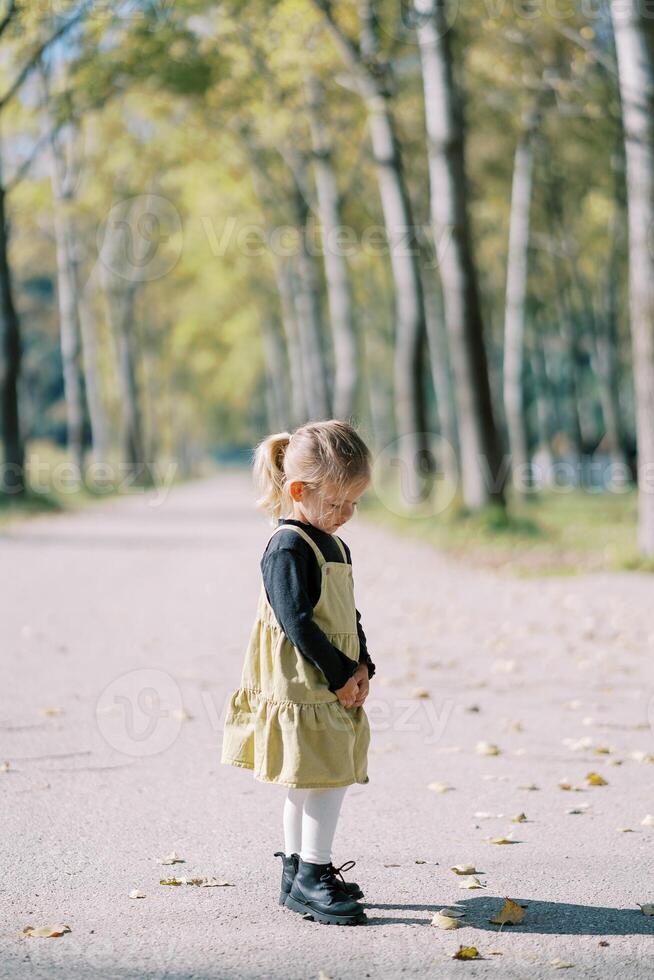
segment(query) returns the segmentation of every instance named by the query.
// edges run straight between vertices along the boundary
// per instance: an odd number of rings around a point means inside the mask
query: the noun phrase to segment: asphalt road
[[[77,514],[33,519],[0,534],[1,709],[0,770],[0,977],[47,980],[257,978],[342,980],[453,977],[543,978],[557,975],[556,959],[572,964],[564,975],[587,978],[652,978],[654,921],[637,904],[654,903],[654,826],[642,825],[654,801],[654,578],[636,573],[517,581],[448,561],[420,541],[403,539],[357,519],[341,531],[352,548],[357,599],[377,669],[367,706],[372,732],[368,785],[349,787],[336,836],[334,863],[357,860],[350,876],[364,887],[368,925],[350,928],[320,925],[278,906],[283,787],[258,783],[249,771],[220,765],[220,740],[226,700],[237,684],[258,593],[258,562],[269,529],[254,510],[247,476],[228,474],[159,494],[107,501]],[[490,923],[507,896],[527,908],[522,924],[500,928]],[[458,931],[443,931],[430,925],[434,912],[455,905],[466,914]],[[215,877],[227,887],[162,886],[160,878]],[[482,888],[465,890],[451,866],[474,863]],[[60,938],[27,937],[22,929],[59,923],[70,927]],[[461,944],[478,947],[479,961],[462,963],[450,958]],[[480,753],[479,742],[498,746],[498,755]],[[589,772],[601,774],[607,785],[588,785]],[[159,864],[173,850],[185,863]],[[516,843],[498,846],[488,840],[509,835]]]

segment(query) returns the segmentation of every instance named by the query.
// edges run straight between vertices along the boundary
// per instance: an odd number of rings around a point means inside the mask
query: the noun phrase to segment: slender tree
[[[528,257],[535,140],[538,123],[538,110],[530,110],[526,115],[516,148],[513,173],[507,270],[504,332],[504,365],[503,380],[504,400],[515,489],[523,494],[532,485],[524,395],[524,342],[528,268]]]
[[[56,249],[60,339],[67,421],[67,446],[78,484],[84,477],[84,441],[85,399],[81,355],[81,339],[78,307],[79,291],[77,252],[72,210],[78,176],[77,158],[78,154],[76,134],[72,126],[67,127],[64,133],[55,131],[55,122],[51,109],[48,79],[44,69],[42,75],[44,93],[42,113],[45,130],[50,134],[48,155],[53,202],[53,218]]]
[[[308,73],[305,80],[306,99],[310,125],[318,208],[322,233],[322,250],[334,352],[335,375],[334,380],[333,413],[336,418],[347,419],[354,413],[360,360],[355,327],[346,258],[339,246],[339,232],[341,225],[339,196],[329,134],[325,121],[326,109],[323,87],[317,76]]]
[[[652,230],[654,226],[654,21],[644,5],[637,0],[612,0],[612,11],[617,53],[625,142],[629,228],[629,266],[631,329],[633,339],[639,488],[639,548],[648,557],[654,556],[654,249],[652,245]]]
[[[394,390],[396,429],[402,440],[402,452],[407,494],[410,503],[417,503],[428,494],[431,484],[429,477],[431,466],[427,441],[427,422],[424,385],[424,361],[426,330],[419,252],[415,244],[415,230],[411,204],[406,184],[401,148],[392,111],[391,66],[380,58],[377,21],[372,0],[359,0],[360,42],[352,40],[336,20],[330,0],[312,0],[314,7],[320,12],[365,105],[389,250],[395,293],[395,325]]]
[[[500,441],[493,412],[477,273],[473,252],[468,207],[468,192],[465,163],[465,129],[460,95],[454,76],[450,26],[447,20],[447,0],[414,0],[423,78],[428,145],[431,209],[435,240],[438,244],[439,265],[457,402],[464,501],[470,509],[478,509],[492,501],[503,504],[505,476]]]

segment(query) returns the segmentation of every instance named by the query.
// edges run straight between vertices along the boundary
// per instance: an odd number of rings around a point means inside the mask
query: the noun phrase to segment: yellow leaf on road
[[[440,793],[444,793],[452,790],[455,788],[444,782],[440,782],[436,781],[429,784],[427,788],[436,792]]]
[[[479,953],[477,947],[472,947],[460,946],[458,950],[451,957],[458,960],[471,960],[479,958]]]
[[[445,930],[457,929],[460,925],[458,917],[446,916],[439,912],[434,915],[430,924],[435,927]]]
[[[589,772],[586,776],[586,780],[588,781],[589,785],[598,786],[604,786],[609,784],[599,773],[593,772]]]
[[[451,867],[451,871],[458,875],[473,875],[478,873],[476,869],[474,864],[462,864]]]
[[[63,924],[57,924],[55,925],[38,927],[36,928],[30,925],[26,926],[23,930],[24,934],[29,937],[46,938],[54,938],[59,937],[66,933],[71,933],[70,926]]]
[[[469,875],[461,878],[459,887],[465,889],[474,889],[481,888],[485,887],[475,875]]]
[[[504,905],[494,918],[489,919],[489,923],[500,925],[509,925],[518,924],[522,922],[524,918],[525,912],[522,906],[506,897]]]
[[[185,863],[185,859],[182,859],[174,850],[171,853],[158,860],[161,865],[171,865],[177,863]]]
[[[479,754],[491,756],[498,756],[501,752],[498,746],[492,743],[481,741],[476,744],[476,752]]]

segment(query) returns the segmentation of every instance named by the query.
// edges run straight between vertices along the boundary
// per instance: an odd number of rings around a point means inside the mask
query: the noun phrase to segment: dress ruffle
[[[368,783],[367,758],[370,736],[369,722],[363,707],[345,709],[337,699],[308,702],[273,700],[257,689],[241,687],[231,695],[225,720],[221,762],[253,770],[256,779],[266,782],[273,782],[296,788],[318,788],[349,785],[353,783]]]

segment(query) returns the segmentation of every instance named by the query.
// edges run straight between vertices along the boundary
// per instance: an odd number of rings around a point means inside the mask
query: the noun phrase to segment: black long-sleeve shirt
[[[261,569],[267,598],[284,633],[303,655],[323,672],[328,682],[329,689],[333,692],[341,688],[357,669],[358,664],[333,645],[313,619],[313,611],[321,593],[321,571],[313,549],[299,534],[278,532],[271,539],[261,560]],[[327,561],[343,562],[343,556],[333,536],[309,524],[291,519],[284,519],[277,523],[300,526],[313,540]],[[371,678],[376,668],[368,653],[365,635],[358,609],[356,615],[360,648],[359,663],[366,663]],[[343,542],[348,563],[351,564],[351,556],[347,545]]]

